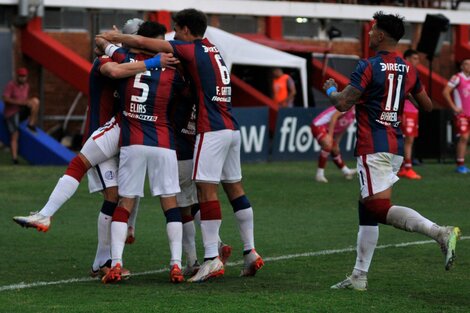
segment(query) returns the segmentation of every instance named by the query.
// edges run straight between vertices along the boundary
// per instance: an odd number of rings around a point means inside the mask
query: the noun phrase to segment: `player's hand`
[[[326,93],[326,89],[327,90],[331,87],[335,87],[337,88],[338,86],[334,79],[330,78],[327,80],[326,80],[323,86],[323,89]]]
[[[111,42],[116,42],[119,35],[122,33],[116,30],[112,30],[110,31],[104,32],[97,35],[96,38],[102,38],[107,40]]]
[[[102,52],[105,50],[106,46],[110,44],[110,42],[102,37],[95,37],[95,44],[97,45],[97,49],[101,51],[101,53],[99,54],[97,53],[99,55],[105,54]],[[96,54],[96,49],[95,48],[95,52]]]
[[[458,114],[462,113],[462,108],[458,107],[454,107],[453,110],[454,110],[454,114],[458,115]]]
[[[174,57],[173,53],[160,53],[160,63],[162,68],[170,68],[174,69],[176,65],[180,63],[179,59],[178,59],[175,57]]]

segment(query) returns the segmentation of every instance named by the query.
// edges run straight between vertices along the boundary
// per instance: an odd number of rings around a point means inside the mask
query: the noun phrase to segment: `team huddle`
[[[219,236],[222,217],[217,191],[221,182],[234,211],[243,244],[244,262],[240,276],[254,276],[265,264],[255,249],[253,210],[241,183],[240,149],[241,145],[240,131],[231,109],[231,92],[229,72],[217,48],[203,37],[208,23],[203,12],[186,8],[174,15],[175,40],[167,41],[160,39],[166,31],[161,25],[136,19],[128,21],[121,32],[114,30],[99,35],[96,39],[97,48],[103,54],[95,60],[90,76],[90,99],[87,120],[87,138],[80,153],[72,160],[43,209],[28,216],[13,217],[18,224],[47,232],[53,214],[74,194],[83,176],[88,173],[90,192],[101,191],[105,197],[98,219],[98,247],[90,275],[101,276],[102,283],[117,282],[130,276],[130,271],[123,267],[123,253],[125,245],[134,241],[135,219],[147,174],[152,196],[158,196],[167,222],[166,227],[170,249],[170,281],[177,284],[184,281],[201,282],[224,275],[224,265],[231,252],[231,247],[223,243]],[[378,239],[378,223],[387,224],[403,230],[421,233],[437,241],[444,255],[446,271],[450,269],[455,260],[455,250],[460,231],[458,227],[437,225],[412,209],[391,204],[392,189],[403,161],[404,145],[400,124],[405,98],[410,98],[426,111],[432,110],[432,103],[421,84],[415,69],[393,51],[404,33],[403,18],[378,12],[374,16],[375,23],[370,33],[370,47],[378,52],[376,56],[360,61],[347,87],[339,93],[335,80],[328,79],[323,88],[334,106],[317,117],[312,124],[312,131],[322,146],[316,180],[325,183],[324,168],[329,154],[348,180],[358,173],[360,185],[359,222],[356,263],[351,275],[331,288],[366,290],[368,271]],[[339,152],[338,143],[345,130],[354,120],[355,115],[358,127],[356,149],[357,169],[349,169],[344,163]],[[196,255],[195,220],[200,224],[204,249],[204,261],[200,266]],[[181,265],[183,250],[186,255],[186,266]]]
[[[144,182],[147,173],[152,196],[159,196],[166,220],[171,257],[170,264],[170,281],[176,283],[184,281],[184,274],[190,275],[189,282],[200,282],[224,274],[224,263],[231,252],[231,247],[222,243],[219,236],[221,221],[221,209],[217,193],[220,181],[234,210],[244,248],[244,265],[240,276],[253,276],[265,264],[255,250],[253,230],[253,211],[241,183],[240,148],[241,143],[238,125],[231,112],[229,73],[218,50],[203,36],[207,26],[206,15],[192,8],[175,13],[175,41],[158,40],[167,31],[158,24],[151,22],[138,23],[136,19],[130,21],[123,27],[123,33],[112,31],[100,35],[96,40],[97,46],[105,54],[95,60],[90,76],[90,105],[88,117],[88,138],[78,156],[73,159],[42,210],[29,216],[13,218],[18,224],[45,231],[49,228],[50,218],[75,192],[82,177],[89,172],[90,191],[102,190],[105,198],[98,220],[98,247],[91,275],[101,275],[104,283],[118,281],[129,276],[129,271],[123,267],[123,252],[126,241],[132,243],[136,211],[138,206],[138,198],[143,196]],[[194,218],[200,221],[204,250],[204,261],[200,266],[196,256]],[[183,273],[182,260],[183,247],[187,256],[187,264]],[[121,43],[122,47],[111,43]]]

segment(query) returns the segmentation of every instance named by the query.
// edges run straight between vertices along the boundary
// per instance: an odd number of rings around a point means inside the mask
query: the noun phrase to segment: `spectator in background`
[[[29,85],[27,81],[28,75],[28,70],[25,68],[19,68],[16,73],[16,80],[13,80],[8,83],[3,93],[3,100],[5,103],[5,108],[4,115],[8,130],[10,134],[12,160],[14,164],[18,164],[18,144],[19,134],[20,112],[22,108],[30,110],[29,119],[27,126],[29,130],[35,133],[39,109],[39,99],[35,97],[29,97]]]
[[[413,103],[410,99],[405,99],[404,102],[404,111],[403,111],[401,128],[404,136],[404,160],[400,170],[397,175],[404,178],[419,180],[422,177],[414,171],[412,167],[412,154],[414,139],[418,136],[419,116],[419,112],[417,108],[417,104]],[[409,49],[404,52],[404,59],[414,67],[415,67],[420,63],[418,52],[412,49]]]
[[[284,74],[283,70],[280,68],[274,68],[272,72],[273,76],[272,93],[273,91],[273,100],[275,101],[279,108],[293,107],[295,95],[296,95],[296,89],[295,84],[292,78],[288,74]]]
[[[461,72],[458,73],[452,76],[447,85],[443,91],[443,95],[447,103],[455,113],[455,128],[459,139],[456,150],[456,166],[457,164],[456,172],[462,174],[470,173],[470,169],[464,165],[466,151],[470,132],[470,124],[469,126],[470,118],[470,58],[462,60],[461,67]],[[453,99],[451,94],[453,91]]]
[[[334,163],[343,173],[346,179],[350,180],[357,173],[357,169],[349,169],[344,162],[342,158],[339,143],[343,135],[347,129],[355,120],[355,109],[353,108],[344,113],[338,111],[335,107],[331,106],[314,118],[311,124],[311,130],[313,135],[321,147],[321,150],[318,159],[318,166],[315,178],[317,182],[327,183],[328,181],[324,174],[326,165],[328,158],[331,154]]]

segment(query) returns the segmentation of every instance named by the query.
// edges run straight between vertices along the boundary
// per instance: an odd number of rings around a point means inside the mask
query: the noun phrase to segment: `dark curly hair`
[[[145,21],[147,22],[142,23],[139,28],[137,34],[145,37],[154,38],[161,36],[164,36],[167,30],[165,26],[159,23],[150,21]]]
[[[404,23],[404,18],[398,15],[389,14],[385,14],[381,11],[377,11],[373,16],[373,17],[376,22],[376,27],[385,32],[392,38],[398,42],[403,36],[405,32]]]
[[[197,37],[202,37],[206,31],[207,25],[207,18],[205,14],[201,11],[191,8],[185,9],[178,12],[172,17],[173,21],[180,27],[187,26],[191,34]]]

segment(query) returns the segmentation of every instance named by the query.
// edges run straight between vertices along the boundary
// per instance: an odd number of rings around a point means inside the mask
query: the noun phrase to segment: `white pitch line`
[[[37,287],[42,286],[46,286],[67,284],[79,282],[85,282],[97,280],[97,278],[86,277],[84,278],[75,278],[57,281],[26,283],[22,282],[10,285],[0,286],[0,292],[12,290],[17,290]],[[285,255],[274,257],[265,257],[262,259],[266,262],[271,262],[302,257],[310,257],[330,255],[356,251],[356,247],[348,247],[350,248],[327,250]],[[404,243],[381,245],[377,246],[376,249],[396,248],[434,243],[436,242],[433,240],[427,240],[423,241],[405,242]],[[141,276],[160,273],[169,271],[167,267],[160,269],[136,273],[132,273],[132,276]],[[234,262],[228,262],[225,266],[235,266],[243,264],[243,261],[238,261]],[[459,240],[466,240],[470,239],[470,236],[462,236]]]

